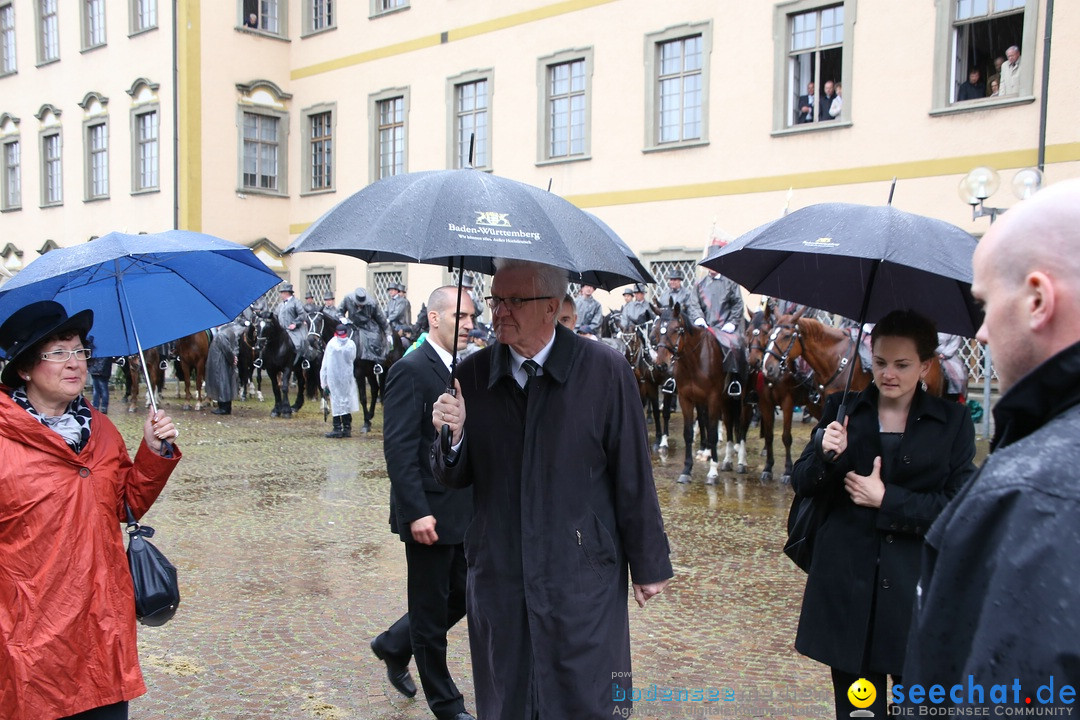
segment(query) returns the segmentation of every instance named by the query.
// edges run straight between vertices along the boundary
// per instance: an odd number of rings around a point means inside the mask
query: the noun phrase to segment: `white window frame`
[[[929,115],[934,116],[1027,104],[1034,101],[1035,79],[1035,68],[1038,45],[1039,0],[1027,0],[1023,12],[1022,36],[1014,43],[1021,49],[1020,78],[1020,92],[1018,96],[1000,97],[991,97],[984,100],[954,101],[955,89],[959,83],[966,81],[966,71],[957,83],[960,61],[957,56],[955,23],[957,0],[942,0],[936,2],[937,10],[935,37],[932,107]],[[1004,54],[1005,48],[999,48],[1000,53]],[[990,80],[988,75],[982,81]]]
[[[709,113],[710,73],[712,42],[712,20],[673,26],[645,36],[644,58],[645,74],[645,124],[644,152],[664,151],[705,145],[709,144]],[[701,36],[700,105],[700,137],[660,143],[659,139],[660,127],[660,49],[664,44],[693,36]]]
[[[82,31],[81,35],[82,51],[86,51],[105,46],[107,42],[106,27],[107,29],[106,17],[105,0],[81,0],[81,19]]]
[[[854,27],[857,16],[857,0],[791,0],[778,4],[774,9],[774,70],[773,135],[829,130],[851,126],[852,92],[852,71],[854,60]],[[820,10],[835,6],[843,6],[843,37],[839,47],[841,54],[841,66],[840,81],[844,89],[841,113],[837,119],[800,124],[795,124],[798,97],[805,93],[805,82],[800,82],[801,87],[794,87],[791,60],[792,17],[806,13]],[[816,83],[815,92],[820,99],[824,82]],[[817,48],[812,52],[822,52]],[[826,50],[835,47],[831,44]]]
[[[593,47],[586,47],[562,51],[540,58],[537,64],[538,110],[537,165],[572,162],[591,159],[592,78],[593,74]],[[584,109],[582,147],[582,151],[578,153],[569,152],[571,140],[567,138],[568,150],[567,155],[553,155],[551,151],[552,123],[552,114],[551,73],[554,68],[576,62],[583,62],[584,86],[580,92],[571,89],[569,95],[583,97]]]
[[[288,37],[288,0],[238,0],[237,4],[238,18],[238,27],[247,31],[283,39]],[[245,18],[253,11],[257,16],[257,27],[253,28],[244,25]],[[302,31],[307,26],[308,20],[304,19],[302,23]]]
[[[336,134],[337,108],[336,103],[326,103],[313,106],[302,111],[303,125],[302,131],[303,139],[303,156],[302,163],[303,181],[301,195],[312,195],[336,192],[337,163],[335,154],[337,141]],[[320,188],[313,187],[315,164],[316,142],[324,143],[329,141],[329,149],[321,148],[323,157],[328,156],[329,169],[324,172],[330,177],[328,183]],[[313,136],[312,119],[323,114],[329,114],[329,134],[318,140]]]
[[[240,192],[279,195],[284,194],[285,178],[282,171],[287,149],[281,140],[282,134],[281,129],[286,116],[259,108],[249,108],[242,109],[240,118],[241,130],[240,140],[241,146],[241,161]],[[256,164],[253,184],[248,184],[247,159],[250,145],[255,151]],[[264,157],[263,149],[273,149],[272,169],[263,167]],[[274,134],[274,140],[270,141],[261,137],[266,123],[270,123]],[[248,120],[254,120],[256,124],[254,137],[248,137]],[[262,185],[260,180],[264,177],[273,179],[273,187]]]
[[[83,129],[84,147],[84,201],[94,201],[108,199],[110,194],[109,185],[109,128],[107,116],[99,115],[85,120]]]
[[[61,0],[35,0],[38,62],[38,66],[60,61],[58,14],[58,5]]]
[[[454,169],[466,167],[469,148],[469,133],[462,134],[461,117],[471,116],[475,128],[477,117],[483,117],[483,132],[476,131],[475,159],[474,169],[488,171],[492,169],[492,99],[494,84],[493,80],[494,70],[489,69],[468,71],[447,79],[448,126],[447,147],[447,167]],[[460,110],[461,90],[467,86],[474,86],[479,83],[485,83],[484,105],[482,109],[475,106],[470,110]]]
[[[336,29],[337,25],[337,11],[336,0],[304,0],[303,15],[303,36],[308,36]]]
[[[41,208],[63,206],[63,141],[61,128],[57,125],[47,127],[42,130],[40,135],[41,181]],[[50,150],[55,150],[55,157],[50,155]]]
[[[410,91],[408,87],[401,87],[388,89],[369,95],[368,107],[371,132],[371,149],[369,163],[369,174],[372,182],[391,175],[408,172],[408,141],[410,98]],[[386,175],[382,175],[382,149],[381,140],[382,136],[381,115],[382,103],[400,98],[402,105],[401,136],[401,163],[399,172],[395,166],[395,172]]]
[[[129,36],[135,35],[157,29],[159,25],[158,16],[158,0],[129,0]]]
[[[161,119],[159,106],[155,103],[133,107],[131,112],[132,164],[132,194],[136,194],[159,191],[161,170],[160,156],[161,144]],[[153,116],[153,138],[143,137],[144,120]],[[146,169],[147,161],[152,165],[152,177],[148,179]],[[145,157],[147,152],[153,153],[151,158]]]
[[[22,175],[22,149],[19,134],[15,134],[0,138],[0,212],[8,212],[21,209],[22,203],[21,183]],[[14,164],[10,161],[14,154]]]
[[[15,13],[13,0],[0,0],[0,77],[17,73],[17,51],[15,27]]]
[[[408,10],[411,6],[411,0],[369,0],[369,18],[381,17]]]
[[[288,197],[288,154],[289,116],[287,102],[293,96],[284,92],[271,81],[258,80],[248,84],[238,84],[237,88],[242,94],[237,111],[237,130],[238,136],[237,155],[237,192],[241,194],[255,194],[276,197]],[[275,141],[271,143],[276,146],[276,188],[264,188],[257,185],[249,186],[245,184],[245,161],[247,146],[245,120],[248,114],[261,118],[260,123],[273,119],[276,123]],[[260,144],[271,144],[256,138],[253,142]]]

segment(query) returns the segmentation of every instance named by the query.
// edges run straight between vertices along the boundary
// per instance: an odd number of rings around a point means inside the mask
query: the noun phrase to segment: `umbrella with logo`
[[[87,309],[94,310],[94,353],[108,356],[141,355],[144,349],[228,322],[241,313],[252,301],[281,280],[246,247],[214,236],[188,231],[172,230],[154,234],[133,235],[113,232],[84,244],[56,249],[40,256],[0,288],[0,324],[24,305],[40,300],[56,300],[71,313]]]

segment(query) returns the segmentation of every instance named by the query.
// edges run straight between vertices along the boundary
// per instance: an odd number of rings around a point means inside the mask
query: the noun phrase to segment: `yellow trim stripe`
[[[785,191],[790,188],[803,189],[882,181],[889,181],[893,178],[910,179],[950,175],[961,176],[980,164],[1002,169],[1033,167],[1037,160],[1037,150],[1027,150],[996,153],[808,173],[800,173],[707,183],[567,196],[567,200],[579,207],[586,208],[748,194],[760,192]],[[1047,146],[1046,159],[1048,164],[1080,161],[1080,142]],[[290,235],[298,235],[310,226],[311,222],[289,224]]]
[[[567,0],[561,2],[450,30],[445,33],[446,42],[453,42],[526,24],[610,3],[617,0]],[[439,45],[444,42],[442,34],[433,34],[398,43],[295,69],[290,74],[291,79],[295,80]]]
[[[195,231],[202,231],[202,163],[201,159],[202,141],[201,106],[202,102],[201,83],[201,51],[200,0],[184,0],[177,4],[178,60],[179,71],[178,104],[178,136],[179,150],[177,158],[178,166],[179,228]]]

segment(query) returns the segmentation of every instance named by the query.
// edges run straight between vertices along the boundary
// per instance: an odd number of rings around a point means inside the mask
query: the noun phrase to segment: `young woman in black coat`
[[[974,427],[966,407],[928,395],[922,387],[937,345],[936,329],[931,321],[911,311],[894,311],[881,320],[872,331],[873,385],[847,399],[847,419],[836,422],[840,394],[829,397],[818,428],[824,428],[820,449],[811,441],[793,468],[792,486],[800,496],[817,496],[829,505],[828,516],[816,535],[795,644],[797,651],[831,667],[838,718],[849,718],[853,709],[847,691],[861,677],[873,683],[877,698],[869,708],[878,717],[886,717],[887,673],[896,682],[902,669],[924,534],[942,509],[974,471]]]

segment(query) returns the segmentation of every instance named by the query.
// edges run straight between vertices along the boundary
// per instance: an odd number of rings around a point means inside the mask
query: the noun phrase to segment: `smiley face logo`
[[[876,698],[876,689],[872,683],[863,678],[859,678],[849,687],[847,695],[849,700],[854,707],[862,709],[868,707],[873,704]]]

